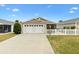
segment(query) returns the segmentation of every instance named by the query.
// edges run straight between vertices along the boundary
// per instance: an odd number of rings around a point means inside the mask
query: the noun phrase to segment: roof
[[[56,24],[54,22],[46,20],[46,19],[39,17],[37,18],[32,19],[29,21],[27,21],[22,24]]]
[[[79,18],[74,18],[76,19],[72,19],[60,22],[57,24],[61,24],[70,23],[79,22]]]
[[[15,24],[13,22],[2,19],[0,19],[0,24]]]

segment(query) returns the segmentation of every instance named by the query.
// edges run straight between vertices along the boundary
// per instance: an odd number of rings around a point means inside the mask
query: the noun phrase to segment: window
[[[36,25],[33,26],[36,27]]]
[[[39,26],[37,25],[36,25],[37,27]]]
[[[39,26],[40,28],[40,25]]]
[[[40,26],[43,27],[43,25]]]
[[[25,27],[27,26],[25,25],[24,25]]]
[[[43,27],[43,25],[39,25],[39,27]]]
[[[32,26],[30,25],[29,25],[30,27]]]
[[[28,25],[27,26],[28,28]]]
[[[32,27],[34,26],[32,25],[31,25]]]

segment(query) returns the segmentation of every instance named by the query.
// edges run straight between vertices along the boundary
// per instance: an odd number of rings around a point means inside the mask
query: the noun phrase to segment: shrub
[[[66,27],[63,27],[63,29],[66,29]]]
[[[21,34],[21,25],[18,20],[16,20],[14,26],[13,32],[16,34]]]
[[[71,29],[75,29],[75,26],[72,26]]]
[[[70,27],[63,27],[63,29],[70,29]]]
[[[67,29],[70,29],[70,27],[67,27]]]

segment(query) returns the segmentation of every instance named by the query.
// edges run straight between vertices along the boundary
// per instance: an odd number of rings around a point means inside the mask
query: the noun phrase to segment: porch
[[[0,25],[0,33],[4,33],[11,32],[11,25]]]
[[[47,24],[46,27],[47,25],[47,29],[56,29],[56,24]]]

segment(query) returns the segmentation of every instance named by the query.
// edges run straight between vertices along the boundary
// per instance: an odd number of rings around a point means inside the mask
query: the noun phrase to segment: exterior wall
[[[79,28],[79,22],[75,22],[77,23],[75,25],[78,30]]]
[[[61,24],[57,24],[56,27],[58,29],[62,29],[64,26]]]
[[[77,29],[79,29],[79,23],[77,26]]]
[[[76,23],[66,23],[62,24],[57,24],[56,28],[59,29],[63,29],[65,27],[70,27],[74,26],[77,27]]]
[[[14,25],[11,25],[11,31],[13,34],[13,29]]]
[[[27,24],[23,24],[22,27],[22,33],[26,33],[24,32],[25,30],[25,25]]]

